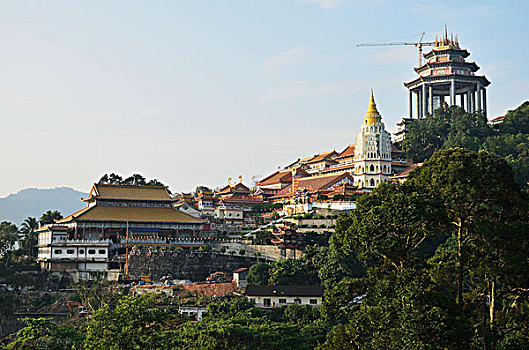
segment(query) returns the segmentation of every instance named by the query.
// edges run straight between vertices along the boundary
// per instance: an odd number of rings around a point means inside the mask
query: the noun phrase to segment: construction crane
[[[355,45],[358,47],[367,47],[390,46],[416,46],[418,51],[418,66],[422,66],[422,47],[425,46],[432,46],[436,43],[432,42],[422,42],[423,38],[426,33],[422,31],[420,38],[418,42],[401,42],[379,43],[362,43]]]

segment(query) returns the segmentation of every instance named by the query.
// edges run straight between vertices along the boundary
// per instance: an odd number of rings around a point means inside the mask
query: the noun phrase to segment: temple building
[[[460,48],[457,35],[449,37],[445,26],[443,37],[435,40],[434,48],[423,56],[427,61],[421,66],[414,69],[419,76],[410,82],[404,83],[409,92],[408,113],[409,118],[424,118],[428,114],[432,114],[435,109],[446,104],[445,98],[448,98],[448,106],[459,105],[469,113],[481,110],[487,117],[487,105],[486,88],[491,82],[483,75],[475,75],[480,67],[474,62],[464,61],[470,54],[467,50]],[[415,112],[413,107],[415,95]]]
[[[361,129],[356,138],[354,160],[355,164],[354,177],[355,185],[360,189],[373,189],[381,183],[387,181],[392,174],[392,160],[391,156],[392,148],[390,135],[386,130],[382,118],[377,109],[374,99],[373,92],[371,91],[370,101],[367,112],[365,113]]]
[[[354,144],[350,144],[342,152],[330,151],[322,152],[310,157],[299,158],[294,162],[268,176],[256,183],[259,193],[263,194],[265,199],[274,202],[294,202],[298,204],[303,204],[326,197],[331,199],[337,195],[342,198],[349,196],[355,192],[370,191],[381,183],[389,180],[393,174],[409,167],[410,163],[405,158],[404,152],[394,147],[391,142],[391,136],[386,130],[380,114],[377,109],[374,99],[372,91],[367,111],[364,116],[360,131],[357,136]]]
[[[86,203],[86,207],[51,224],[37,229],[39,250],[38,261],[43,269],[87,272],[94,271],[103,271],[109,269],[113,256],[124,254],[127,245],[161,246],[187,246],[191,239],[196,246],[196,241],[208,233],[204,231],[204,221],[173,208],[174,201],[165,187],[103,184],[93,184],[93,186],[88,197],[81,200]],[[119,264],[113,268],[122,268]]]

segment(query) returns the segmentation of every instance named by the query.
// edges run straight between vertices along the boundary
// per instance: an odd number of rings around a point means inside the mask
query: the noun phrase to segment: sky
[[[527,44],[529,1],[416,0],[412,1],[370,0],[290,0],[96,1],[39,1],[0,1],[0,198],[28,187],[46,188],[68,186],[86,192],[105,173],[115,172],[125,176],[137,173],[163,181],[173,192],[192,191],[197,185],[224,186],[228,177],[236,179],[240,174],[248,185],[254,176],[263,177],[299,158],[334,149],[340,151],[354,142],[369,100],[369,91],[373,87],[378,108],[388,131],[395,132],[397,122],[407,114],[407,91],[402,83],[414,79],[417,54],[414,46],[359,48],[355,44],[368,42],[417,41],[421,32],[426,32],[425,40],[431,40],[448,24],[448,31],[458,34],[461,47],[466,48],[492,84],[488,89],[489,118],[501,115],[529,99],[529,48]]]

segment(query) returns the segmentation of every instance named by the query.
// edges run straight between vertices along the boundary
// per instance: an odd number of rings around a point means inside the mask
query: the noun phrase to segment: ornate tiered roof
[[[93,186],[88,197],[81,200],[89,202],[95,199],[108,199],[131,200],[162,201],[173,201],[166,187],[162,186],[149,186],[127,185],[107,184],[95,183]]]
[[[105,206],[94,205],[80,210],[56,222],[60,224],[75,221],[85,221],[124,222],[128,221],[133,222],[153,222],[176,223],[194,223],[198,224],[203,223],[203,221],[182,212],[174,208],[144,207]]]

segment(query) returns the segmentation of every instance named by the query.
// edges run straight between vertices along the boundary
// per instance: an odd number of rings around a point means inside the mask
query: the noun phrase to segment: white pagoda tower
[[[360,189],[371,190],[383,182],[387,181],[392,172],[391,165],[392,161],[391,156],[391,139],[390,135],[386,130],[381,116],[377,110],[373,95],[372,89],[368,109],[363,119],[361,130],[356,136],[354,163],[355,161],[354,178],[355,185]]]

